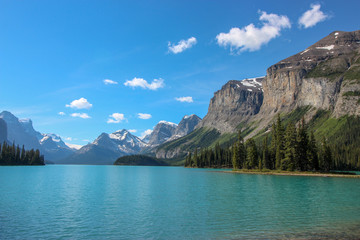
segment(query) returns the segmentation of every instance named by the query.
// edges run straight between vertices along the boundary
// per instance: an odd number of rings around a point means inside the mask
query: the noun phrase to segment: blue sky
[[[45,133],[55,133],[67,138],[66,142],[83,145],[93,140],[103,132],[111,133],[122,128],[136,130],[134,134],[138,136],[161,120],[178,123],[184,115],[195,114],[204,118],[213,93],[221,88],[228,80],[264,76],[269,66],[306,48],[335,30],[352,31],[360,29],[358,12],[360,8],[360,1],[226,1],[82,1],[0,0],[0,110],[7,110],[22,118],[32,118],[36,130]]]

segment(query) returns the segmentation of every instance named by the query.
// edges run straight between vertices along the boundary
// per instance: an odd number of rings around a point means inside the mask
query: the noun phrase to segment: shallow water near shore
[[[101,166],[51,165],[42,167],[0,167],[0,239],[163,239],[322,239],[326,238],[341,239],[360,239],[360,179],[340,178],[323,178],[288,176],[233,174],[227,174],[220,171],[201,169],[190,169],[179,167],[147,167]]]

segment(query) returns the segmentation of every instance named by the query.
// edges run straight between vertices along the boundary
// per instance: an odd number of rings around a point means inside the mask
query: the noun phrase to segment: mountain
[[[259,112],[263,102],[263,95],[262,82],[265,77],[261,77],[257,78],[245,79],[241,81],[232,80],[225,84],[222,89],[214,93],[214,97],[210,101],[207,115],[204,118],[196,128],[198,129],[204,127],[214,128],[221,132],[221,133],[232,132],[236,129],[239,123],[248,120]]]
[[[1,118],[6,122],[8,131],[8,139],[11,143],[15,142],[16,145],[20,145],[20,146],[24,145],[26,149],[40,149],[40,145],[38,137],[38,135],[32,126],[32,122],[28,120],[20,120],[11,113],[7,111],[4,111],[0,113],[0,118]]]
[[[44,156],[46,162],[55,162],[58,160],[68,156],[74,152],[74,150],[70,148],[62,141],[60,137],[54,134],[42,134],[34,129],[31,119],[19,119],[11,113],[7,111],[0,112],[0,119],[6,122],[7,128],[7,138],[10,143],[15,142],[16,145],[25,146],[25,149],[39,149]]]
[[[173,136],[178,125],[174,123],[165,121],[160,121],[154,128],[154,129],[147,139],[149,139],[148,144],[149,145],[153,147],[159,145],[164,142],[165,142],[171,138]]]
[[[252,137],[258,142],[269,133],[270,126],[279,112],[283,121],[299,121],[303,116],[309,124],[310,130],[315,131],[315,137],[319,139],[323,137],[340,144],[345,144],[347,138],[344,134],[349,131],[349,125],[355,129],[360,122],[359,118],[360,112],[360,31],[349,32],[335,31],[308,48],[269,67],[265,77],[244,80],[240,81],[232,80],[226,83],[221,90],[216,92],[210,102],[208,112],[204,118],[197,126],[193,132],[181,138],[167,142],[157,147],[156,154],[157,158],[183,158],[188,152],[192,152],[196,148],[214,147],[217,142],[226,147],[236,140],[237,131],[242,129],[242,136],[246,139]],[[353,137],[360,141],[360,137]]]
[[[1,144],[5,141],[7,141],[7,126],[6,122],[2,119],[0,117],[0,144]]]
[[[74,153],[75,150],[67,146],[58,135],[54,134],[41,134],[42,138],[40,139],[40,143],[42,152],[47,160],[49,160],[55,163],[59,160],[64,158]]]
[[[123,129],[115,132],[111,134],[103,133],[92,143],[84,146],[77,151],[72,155],[64,159],[59,162],[61,164],[100,164],[106,165],[113,164],[117,158],[123,156],[132,154],[136,154],[141,151],[142,148],[147,147],[147,144],[137,137],[133,135],[127,130]]]
[[[186,135],[192,132],[195,128],[201,121],[201,118],[194,114],[190,115],[185,115],[177,126],[173,134],[167,141],[169,141],[177,139]]]

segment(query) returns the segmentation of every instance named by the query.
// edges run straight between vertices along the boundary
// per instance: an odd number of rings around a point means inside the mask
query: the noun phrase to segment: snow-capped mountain
[[[136,154],[140,152],[142,148],[149,146],[139,138],[133,135],[127,130],[123,129],[110,134],[102,133],[93,143],[85,145],[81,148],[75,153],[67,158],[61,161],[60,163],[76,164],[113,164],[117,158],[125,155]]]
[[[6,122],[7,128],[7,138],[10,143],[15,142],[16,145],[25,146],[25,149],[39,149],[44,156],[46,161],[56,162],[58,160],[68,156],[75,151],[69,147],[61,140],[60,136],[53,134],[42,134],[34,129],[31,119],[19,119],[11,113],[7,111],[0,112],[0,118]]]
[[[174,133],[168,141],[174,140],[178,138],[182,137],[188,134],[193,131],[195,127],[201,120],[201,118],[194,114],[190,115],[185,115],[180,122],[176,128]]]
[[[7,126],[7,138],[10,143],[15,142],[16,145],[20,145],[20,146],[24,145],[26,149],[40,149],[40,145],[37,132],[33,129],[32,124],[32,122],[28,120],[20,120],[11,113],[7,111],[4,111],[0,113],[0,118],[1,118],[6,122]]]
[[[149,142],[148,140],[148,145],[150,145],[152,147],[159,145],[168,140],[173,136],[175,132],[178,125],[174,123],[165,121],[160,121],[154,128],[153,132],[148,136]]]

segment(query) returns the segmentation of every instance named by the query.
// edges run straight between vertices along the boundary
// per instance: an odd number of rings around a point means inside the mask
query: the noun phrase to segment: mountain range
[[[19,119],[11,113],[7,111],[0,112],[0,138],[1,142],[6,141],[20,146],[24,145],[26,149],[39,149],[44,156],[47,163],[68,164],[113,164],[116,159],[122,156],[137,154],[143,152],[151,153],[153,148],[167,141],[179,138],[194,130],[195,126],[202,120],[198,116],[194,115],[186,116],[177,124],[165,121],[161,121],[155,126],[153,132],[142,139],[132,134],[126,129],[120,130],[110,134],[104,133],[100,134],[94,142],[86,145],[78,149],[70,147],[70,144],[65,144],[59,135],[51,133],[43,134],[35,130],[30,119]]]
[[[314,131],[316,138],[320,139],[324,137],[334,144],[344,145],[349,148],[346,135],[350,125],[354,130],[359,122],[360,108],[360,31],[349,32],[335,31],[306,49],[271,66],[267,70],[266,76],[258,78],[228,81],[220,90],[216,92],[210,102],[207,114],[202,121],[198,124],[193,132],[182,138],[167,142],[159,146],[156,150],[156,157],[161,158],[175,159],[184,158],[188,152],[193,152],[197,148],[215,147],[216,142],[223,146],[230,146],[237,138],[237,131],[242,129],[242,136],[246,139],[251,137],[260,142],[268,134],[276,116],[280,113],[282,120],[298,122],[304,117],[310,129]],[[355,137],[356,141],[360,141],[360,136]]]
[[[112,164],[118,158],[125,155],[140,154],[152,155],[162,159],[182,160],[188,153],[200,148],[211,148],[218,144],[222,146],[230,146],[237,138],[238,129],[242,131],[242,136],[246,139],[251,138],[260,143],[269,133],[275,118],[279,113],[284,122],[293,121],[297,122],[304,118],[317,139],[325,138],[334,143],[346,146],[343,152],[347,151],[351,155],[352,149],[357,149],[356,145],[360,140],[360,136],[352,133],[352,129],[359,129],[360,122],[360,31],[349,32],[335,31],[306,49],[269,67],[266,72],[266,76],[241,80],[230,80],[219,90],[215,92],[213,97],[210,101],[207,114],[202,121],[197,115],[184,116],[179,124],[164,121],[160,121],[153,129],[152,133],[141,139],[133,135],[125,129],[109,134],[104,132],[93,142],[77,150],[68,146],[56,134],[43,134],[34,130],[31,119],[19,119],[10,113],[5,111],[0,114],[0,138],[30,148],[39,148],[47,159],[56,163],[81,164]],[[351,135],[351,141],[344,135]]]

